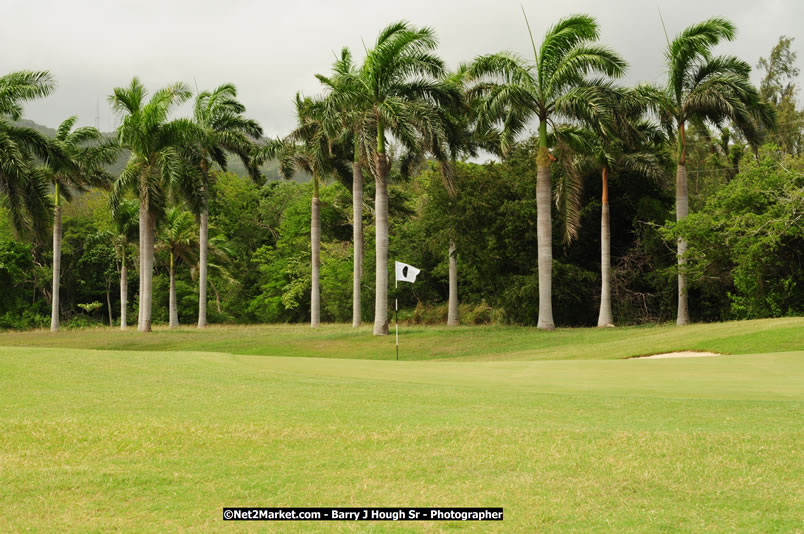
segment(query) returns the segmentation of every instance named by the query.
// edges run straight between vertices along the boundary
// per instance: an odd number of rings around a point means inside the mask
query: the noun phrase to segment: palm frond
[[[668,67],[668,86],[677,105],[681,105],[685,87],[690,87],[690,76],[692,64],[697,61],[708,61],[711,56],[711,48],[719,43],[721,39],[732,40],[735,34],[734,25],[726,19],[715,17],[690,26],[671,42],[665,55]]]
[[[569,245],[577,236],[581,225],[580,221],[583,189],[583,181],[575,161],[565,153],[560,159],[563,163],[562,167],[563,172],[558,173],[555,179],[554,200],[560,220],[563,222],[562,229],[562,239],[565,245]]]
[[[21,104],[23,102],[45,97],[52,93],[56,83],[48,71],[16,71],[0,77],[0,116],[5,115],[15,121],[20,119],[23,109]]]
[[[536,58],[539,83],[543,84],[552,78],[554,73],[567,54],[575,47],[588,42],[598,40],[599,30],[595,19],[587,15],[572,15],[562,19],[547,31],[540,47],[538,57]]]

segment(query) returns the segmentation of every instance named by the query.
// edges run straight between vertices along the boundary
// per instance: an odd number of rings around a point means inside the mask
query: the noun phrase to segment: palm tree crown
[[[121,146],[131,151],[131,156],[125,168],[112,187],[112,204],[118,202],[126,191],[131,190],[136,192],[147,211],[155,216],[160,215],[165,206],[165,195],[172,185],[185,183],[192,174],[182,151],[201,137],[199,130],[191,120],[182,118],[168,120],[173,109],[190,98],[191,94],[185,83],[176,83],[157,91],[146,104],[147,91],[136,76],[127,88],[115,88],[109,100],[114,110],[125,115],[118,131],[118,139]]]
[[[774,118],[770,109],[760,103],[759,92],[749,81],[750,64],[733,56],[714,56],[710,50],[722,40],[734,40],[735,29],[732,23],[722,18],[713,18],[687,28],[669,44],[665,55],[668,73],[667,84],[663,91],[652,91],[647,85],[639,88],[655,101],[664,122],[670,129],[677,129],[679,146],[678,159],[683,163],[686,157],[684,130],[688,121],[708,121],[718,126],[729,119],[751,140],[755,140],[758,133],[758,125],[772,123]]]
[[[540,134],[545,133],[548,125],[555,126],[557,119],[599,122],[603,97],[597,89],[603,82],[598,78],[588,78],[588,74],[595,73],[617,78],[625,73],[626,62],[609,48],[592,43],[598,39],[599,31],[595,19],[585,15],[574,15],[561,20],[548,30],[538,51],[531,35],[534,59],[531,63],[512,53],[505,52],[478,57],[467,70],[467,75],[475,82],[472,93],[483,97],[479,111],[480,118],[488,122],[498,122],[503,126],[502,147],[505,152],[512,146],[516,135],[522,132],[530,119],[536,117],[539,121]],[[548,139],[544,134],[544,147]]]
[[[12,224],[17,232],[22,234],[30,232],[39,238],[45,238],[50,220],[51,203],[48,197],[48,183],[35,167],[36,157],[47,162],[59,157],[57,151],[45,136],[31,128],[17,126],[13,123],[21,118],[24,102],[47,96],[53,91],[55,84],[49,72],[18,71],[0,77],[0,192],[4,197],[10,212]]]
[[[119,153],[119,148],[115,140],[107,140],[95,127],[81,127],[73,129],[77,119],[75,115],[62,122],[57,130],[56,137],[52,140],[62,157],[43,166],[42,172],[54,186],[59,186],[58,193],[69,201],[72,191],[85,191],[88,186],[108,186],[112,181],[112,176],[103,166],[113,163]]]
[[[254,142],[262,136],[262,127],[255,121],[242,116],[246,109],[237,99],[237,92],[235,86],[227,83],[218,87],[213,91],[204,91],[197,95],[194,107],[193,120],[202,133],[198,145],[200,149],[199,162],[205,172],[202,177],[208,186],[210,163],[215,162],[223,171],[227,169],[228,153],[236,154],[244,164],[252,178],[259,179],[259,171],[251,163],[251,157],[254,147]]]
[[[193,214],[179,206],[171,206],[166,211],[165,216],[158,233],[158,242],[155,248],[159,251],[168,253],[169,261],[174,264],[178,261],[182,261],[192,266],[197,256],[196,251],[198,240]]]

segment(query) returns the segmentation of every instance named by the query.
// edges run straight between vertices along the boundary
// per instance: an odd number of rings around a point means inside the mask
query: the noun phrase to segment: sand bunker
[[[680,351],[680,352],[665,353],[639,357],[639,359],[653,359],[676,358],[699,357],[708,357],[721,356],[721,354],[710,352]]]

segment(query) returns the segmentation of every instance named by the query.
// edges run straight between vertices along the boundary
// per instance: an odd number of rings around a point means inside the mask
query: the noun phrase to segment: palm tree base
[[[379,325],[375,323],[373,333],[376,336],[384,336],[389,334],[389,329],[388,324],[387,322],[383,324],[379,324]]]

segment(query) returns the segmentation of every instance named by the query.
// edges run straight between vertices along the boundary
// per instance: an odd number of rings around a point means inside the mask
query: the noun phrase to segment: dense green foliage
[[[458,164],[454,177],[460,193],[453,199],[443,187],[438,166],[427,167],[410,180],[391,185],[391,257],[418,266],[424,271],[414,286],[404,285],[398,290],[403,319],[418,322],[442,322],[446,316],[448,228],[456,228],[462,301],[467,323],[501,321],[519,324],[536,324],[538,296],[534,182],[530,165],[535,143],[521,145],[505,163]],[[801,223],[802,163],[767,149],[758,164],[749,155],[735,178],[720,188],[686,224],[691,253],[693,318],[704,320],[801,314]],[[231,173],[219,173],[214,184],[210,204],[211,237],[227,248],[230,259],[224,269],[211,268],[210,317],[211,322],[303,322],[309,317],[310,263],[309,231],[311,183],[271,182],[263,186]],[[672,319],[674,256],[659,231],[672,214],[671,186],[624,172],[612,178],[612,226],[614,315],[618,322],[629,323]],[[85,314],[77,304],[104,301],[109,282],[116,288],[117,259],[112,248],[87,239],[112,225],[100,191],[86,196],[65,211],[63,261],[63,305],[67,318]],[[565,247],[559,231],[554,232],[555,317],[560,325],[594,325],[599,292],[598,255],[599,180],[590,179],[583,193],[582,223],[577,240]],[[321,187],[322,250],[322,321],[346,322],[351,314],[351,236],[349,191],[338,181]],[[3,238],[3,272],[9,281],[3,303],[8,317],[3,326],[36,326],[34,310],[21,315],[30,303],[39,303],[39,314],[46,313],[48,268],[34,269],[33,256],[41,267],[49,264],[48,250],[36,250],[7,236]],[[179,322],[192,323],[198,302],[192,263],[180,262],[176,267]],[[167,322],[168,260],[157,257],[153,319]],[[369,320],[373,286],[372,258],[367,254],[363,285],[364,319]],[[366,225],[366,246],[373,246],[372,225]],[[758,283],[768,283],[764,298],[753,285]],[[119,300],[114,291],[110,292],[115,318]],[[130,270],[130,287],[136,282],[136,270]],[[99,311],[94,319],[105,319],[106,310]],[[136,311],[136,298],[131,298],[131,313]]]
[[[708,199],[703,209],[677,225],[670,225],[668,233],[685,236],[690,244],[689,269],[698,286],[708,289],[714,298],[719,291],[720,299],[712,298],[710,306],[720,307],[720,316],[726,318],[752,318],[796,315],[804,313],[804,286],[802,282],[802,266],[804,257],[804,158],[795,159],[783,155],[777,147],[769,146],[761,151],[759,161],[748,160],[740,173]]]

